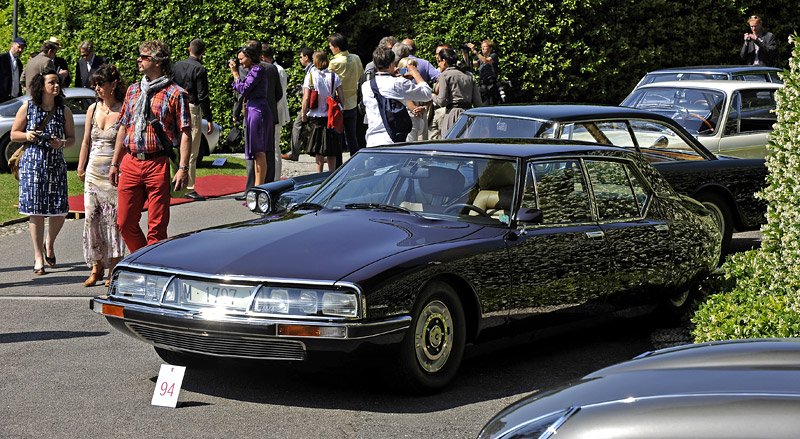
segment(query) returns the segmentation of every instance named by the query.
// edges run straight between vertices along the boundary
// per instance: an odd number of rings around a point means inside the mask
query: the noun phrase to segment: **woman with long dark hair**
[[[78,167],[78,176],[84,183],[84,209],[86,213],[83,235],[83,245],[85,261],[92,269],[90,276],[84,281],[84,286],[91,287],[104,278],[104,269],[108,269],[107,285],[114,267],[123,255],[125,246],[117,222],[117,190],[107,178],[114,152],[116,135],[119,127],[119,115],[125,96],[127,87],[115,65],[102,65],[90,75],[89,84],[97,92],[97,102],[88,108],[86,116],[86,127],[82,143]]]
[[[63,156],[63,148],[73,144],[75,140],[73,116],[69,108],[65,104],[59,76],[53,69],[34,76],[30,89],[31,99],[22,105],[16,115],[11,132],[11,141],[28,144],[19,162],[19,213],[29,217],[29,229],[34,249],[34,274],[39,275],[45,274],[44,262],[51,267],[56,265],[54,243],[68,213],[67,178],[66,163]],[[45,217],[48,225],[45,238]]]
[[[274,154],[274,128],[271,109],[268,100],[268,81],[266,72],[260,64],[260,49],[253,46],[245,46],[238,51],[237,56],[240,65],[249,72],[244,78],[240,78],[238,67],[232,59],[229,64],[234,80],[232,85],[235,91],[242,95],[246,103],[245,118],[246,133],[245,152],[245,159],[254,160],[255,170],[255,186],[265,183],[267,171],[267,154]]]

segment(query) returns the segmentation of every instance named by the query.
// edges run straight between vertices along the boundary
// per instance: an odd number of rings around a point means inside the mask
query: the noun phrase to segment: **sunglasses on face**
[[[140,59],[144,61],[152,61],[153,57],[149,55],[143,54],[138,54],[138,58],[136,59]]]

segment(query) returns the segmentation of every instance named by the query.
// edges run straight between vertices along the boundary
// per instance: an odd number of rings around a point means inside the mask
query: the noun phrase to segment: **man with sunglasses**
[[[167,238],[167,230],[170,214],[170,156],[174,146],[180,145],[180,158],[178,170],[172,180],[175,190],[182,190],[188,181],[191,123],[188,95],[186,91],[175,84],[171,79],[172,69],[169,47],[165,43],[155,40],[140,44],[136,65],[143,76],[140,82],[134,83],[128,88],[119,119],[120,128],[117,134],[115,150],[109,172],[109,179],[118,189],[118,221],[123,239],[131,253],[145,246]],[[146,236],[138,225],[144,206],[148,208],[148,231]]]

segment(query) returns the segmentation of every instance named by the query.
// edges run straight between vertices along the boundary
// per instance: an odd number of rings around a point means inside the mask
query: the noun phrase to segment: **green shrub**
[[[763,228],[763,240],[761,249],[734,255],[723,265],[727,278],[735,281],[732,288],[711,296],[693,317],[694,337],[697,342],[713,340],[752,337],[800,337],[800,154],[800,85],[800,48],[794,35],[789,42],[794,44],[793,55],[789,62],[790,70],[782,75],[787,86],[776,93],[777,107],[777,122],[769,141],[766,164],[769,170],[767,186],[760,196],[768,203],[767,224]]]

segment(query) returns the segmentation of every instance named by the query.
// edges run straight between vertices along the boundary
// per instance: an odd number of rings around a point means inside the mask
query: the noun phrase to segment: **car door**
[[[65,104],[72,110],[75,133],[75,143],[64,148],[63,154],[66,161],[71,163],[79,161],[80,150],[85,130],[86,122],[86,113],[88,108],[94,101],[84,97],[71,97],[65,99]]]
[[[728,155],[743,158],[765,158],[768,136],[776,119],[775,111],[776,103],[773,89],[749,89],[734,92],[731,98],[723,131],[719,146],[719,154]]]
[[[651,191],[639,174],[634,164],[629,162],[603,159],[588,159],[584,161],[596,210],[597,221],[608,247],[612,277],[607,283],[610,287],[609,296],[616,307],[650,301],[669,281],[672,256],[670,221],[650,215],[649,206],[652,201]]]
[[[514,240],[508,241],[512,273],[513,290],[510,306],[510,317],[513,324],[526,329],[589,317],[600,311],[593,304],[605,289],[604,282],[609,272],[608,256],[603,232],[593,219],[588,187],[578,158],[528,162],[525,188],[521,205],[525,208],[542,210],[542,222],[528,227]]]

